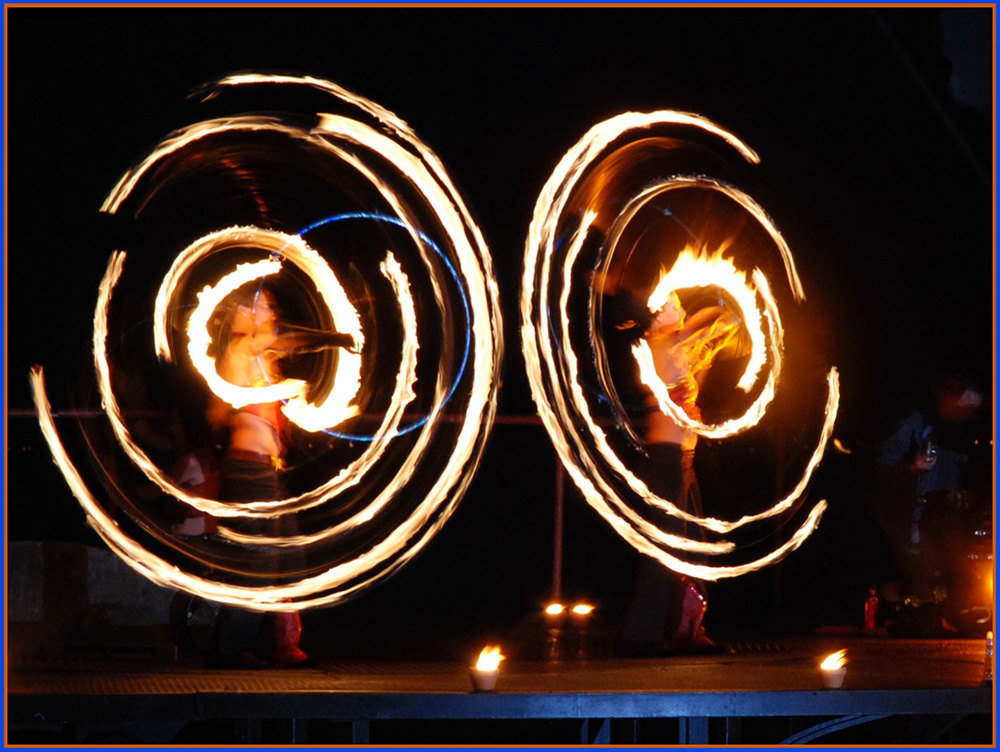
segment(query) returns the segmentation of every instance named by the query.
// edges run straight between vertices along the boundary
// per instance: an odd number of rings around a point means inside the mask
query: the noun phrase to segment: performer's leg
[[[625,616],[621,637],[623,652],[634,655],[651,654],[663,648],[666,627],[670,613],[671,595],[675,587],[676,574],[654,559],[644,556],[640,563],[637,575],[633,586]]]
[[[258,668],[267,664],[253,653],[267,629],[265,613],[222,603],[218,613],[210,644],[211,660],[223,666]],[[220,470],[220,497],[222,501],[241,502],[280,498],[280,483],[272,467],[264,463],[227,458],[223,460]],[[261,533],[260,520],[233,518],[227,524],[248,533]]]
[[[300,665],[309,660],[309,656],[300,646],[302,631],[302,621],[298,610],[271,612],[267,620],[267,632],[269,640],[266,654],[269,662],[282,666]],[[275,563],[279,571],[286,571],[290,569],[301,569],[305,564],[305,559],[299,548],[285,550],[276,557]],[[299,530],[296,518],[292,514],[275,519],[275,534],[284,537],[297,535]]]
[[[621,638],[621,650],[627,654],[651,654],[663,651],[671,626],[671,616],[676,610],[674,603],[678,575],[660,562],[650,557],[643,556],[638,568],[624,617]],[[675,503],[679,503],[683,481],[680,446],[672,444],[653,444],[647,447],[648,457],[646,476],[652,492]]]

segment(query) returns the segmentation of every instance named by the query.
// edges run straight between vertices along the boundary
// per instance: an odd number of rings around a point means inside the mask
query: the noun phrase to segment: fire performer
[[[228,382],[238,386],[264,386],[282,380],[280,360],[290,355],[334,347],[355,348],[351,334],[312,331],[281,325],[274,295],[256,283],[236,290],[220,307],[221,318],[216,320],[217,373]],[[284,478],[286,453],[291,437],[290,426],[279,401],[251,404],[235,409],[215,396],[209,407],[209,419],[215,428],[228,430],[228,442],[220,466],[220,500],[238,502],[273,500],[286,497]],[[266,620],[257,612],[231,607],[222,607],[212,643],[215,656],[222,664],[247,667],[302,665],[309,657],[299,646],[302,631],[300,614],[294,610],[270,613]],[[262,520],[246,520],[239,524],[243,532],[281,536],[296,534],[294,515]],[[263,641],[262,656],[255,655],[252,648]],[[278,555],[270,566],[282,569]]]
[[[671,400],[693,420],[701,421],[698,397],[701,383],[717,354],[737,339],[741,329],[741,320],[723,305],[708,305],[687,315],[676,293],[672,293],[643,335],[652,353],[658,376],[668,388]],[[646,559],[642,564],[624,627],[623,640],[627,651],[645,653],[705,651],[715,646],[706,634],[702,622],[708,603],[703,582],[673,572],[652,559]],[[697,516],[702,516],[701,496],[694,467],[697,434],[656,407],[651,411],[645,439],[650,471],[646,474],[653,491],[672,502],[682,510]],[[690,524],[683,523],[680,534],[688,535]]]

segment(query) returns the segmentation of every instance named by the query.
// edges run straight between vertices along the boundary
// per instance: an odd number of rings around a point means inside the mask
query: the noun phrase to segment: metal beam
[[[8,696],[8,721],[13,722],[39,721],[60,722],[109,719],[182,718],[319,718],[335,720],[382,719],[658,718],[788,716],[833,716],[866,715],[874,708],[887,715],[992,714],[993,708],[992,688],[985,687],[891,690],[741,691],[707,692],[460,693],[450,692],[389,693],[328,691],[308,692],[199,692],[187,695],[36,695],[14,694]]]

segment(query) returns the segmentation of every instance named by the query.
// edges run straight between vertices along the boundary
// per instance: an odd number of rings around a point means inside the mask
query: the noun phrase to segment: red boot
[[[307,661],[309,657],[299,646],[302,629],[300,614],[296,611],[289,612],[278,612],[274,614],[274,641],[268,658],[271,663],[283,666],[299,665]]]
[[[714,642],[706,635],[702,622],[708,603],[695,582],[686,577],[680,577],[672,604],[672,610],[676,615],[676,627],[666,635],[666,648],[672,652],[698,652],[715,648]]]

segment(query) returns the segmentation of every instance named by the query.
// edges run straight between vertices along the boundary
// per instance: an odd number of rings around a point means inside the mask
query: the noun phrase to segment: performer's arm
[[[353,336],[348,333],[300,329],[296,328],[279,334],[267,349],[279,355],[297,354],[315,352],[340,347],[352,352],[357,352],[357,346]]]

